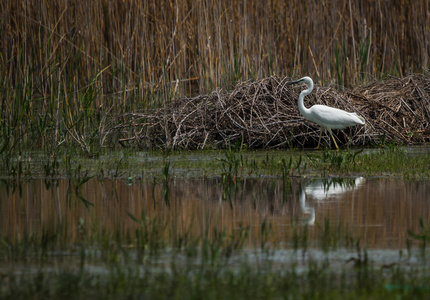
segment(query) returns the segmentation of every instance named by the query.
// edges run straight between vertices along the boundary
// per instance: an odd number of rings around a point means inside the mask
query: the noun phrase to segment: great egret
[[[343,129],[352,126],[365,124],[365,119],[355,113],[347,112],[343,110],[323,105],[315,105],[308,109],[304,105],[304,97],[312,92],[313,88],[313,80],[309,77],[304,77],[294,82],[286,83],[290,85],[303,82],[308,85],[308,89],[302,91],[299,96],[298,103],[299,110],[305,119],[317,123],[321,127],[328,130],[332,138],[337,149],[339,148],[332,134],[331,129]],[[321,130],[318,145],[315,149],[319,149],[322,133],[322,128]]]

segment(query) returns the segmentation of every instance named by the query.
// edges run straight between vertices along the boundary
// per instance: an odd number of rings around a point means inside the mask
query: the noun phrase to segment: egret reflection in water
[[[338,197],[347,192],[351,191],[359,187],[364,184],[365,179],[362,177],[355,178],[336,178],[320,179],[312,181],[306,185],[305,190],[306,195],[310,197],[314,200],[322,201],[330,198]]]
[[[306,199],[309,195],[309,200],[318,201],[323,201],[330,198],[337,198],[346,193],[350,192],[364,184],[365,179],[362,177],[358,177],[356,178],[333,178],[313,180],[300,190],[299,197],[299,202],[302,215],[300,220],[304,223],[308,225],[314,225],[316,216],[315,209],[310,201],[307,206]]]
[[[185,235],[195,240],[217,228],[229,234],[237,232],[238,228],[248,228],[254,233],[249,235],[249,246],[259,242],[262,222],[270,222],[273,234],[282,237],[293,228],[292,223],[324,224],[325,219],[334,225],[345,224],[349,228],[359,228],[353,235],[365,241],[372,247],[406,247],[406,238],[410,232],[421,232],[419,219],[430,220],[430,181],[407,181],[389,178],[329,178],[314,180],[293,179],[287,187],[282,180],[275,178],[248,178],[238,181],[232,190],[226,191],[221,179],[172,179],[169,185],[151,180],[135,180],[131,186],[124,179],[104,179],[92,178],[79,188],[79,195],[72,189],[68,179],[55,180],[48,185],[44,179],[36,179],[21,181],[0,181],[0,234],[11,239],[17,239],[25,235],[43,233],[45,229],[60,233],[72,243],[80,243],[82,238],[77,229],[84,224],[100,224],[100,230],[117,231],[124,235],[133,234],[142,225],[129,216],[151,221],[158,228],[175,233],[174,237]],[[165,191],[169,187],[169,202],[165,201]],[[318,230],[314,230],[312,239],[317,238]],[[230,196],[224,198],[227,191]]]
[[[312,207],[306,205],[306,199],[305,190],[303,189],[301,189],[299,196],[299,201],[301,210],[303,215],[301,219],[303,223],[304,223],[308,225],[313,225],[315,222],[315,209]]]

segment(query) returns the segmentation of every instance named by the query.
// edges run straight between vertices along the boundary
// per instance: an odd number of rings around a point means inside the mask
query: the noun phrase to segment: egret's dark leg
[[[339,150],[339,148],[335,140],[333,134],[332,136],[332,132],[330,128],[327,128],[327,129],[329,132],[333,140],[337,150]]]
[[[318,144],[316,148],[314,149],[319,149],[321,139],[323,130],[325,129],[321,128],[320,133]]]

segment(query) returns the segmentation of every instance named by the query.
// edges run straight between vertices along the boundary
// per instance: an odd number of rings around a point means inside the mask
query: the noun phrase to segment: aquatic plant
[[[420,232],[415,232],[411,230],[409,230],[409,237],[420,242],[420,248],[424,256],[426,253],[427,245],[430,240],[430,226],[425,224],[423,219],[421,218],[420,217],[419,222]]]

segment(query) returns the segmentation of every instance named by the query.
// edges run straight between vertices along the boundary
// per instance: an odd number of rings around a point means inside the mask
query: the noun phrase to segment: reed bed
[[[240,82],[256,81],[258,85],[269,77],[279,78],[309,75],[321,86],[336,85],[349,88],[391,75],[402,78],[411,73],[424,73],[429,69],[430,35],[429,3],[425,0],[416,1],[408,0],[392,3],[388,1],[308,1],[304,4],[300,0],[288,1],[275,0],[263,2],[209,0],[205,1],[170,0],[154,1],[104,1],[78,2],[69,0],[49,1],[19,1],[5,0],[0,3],[0,90],[1,131],[0,148],[9,151],[27,149],[45,149],[52,152],[61,147],[77,148],[91,155],[104,146],[113,146],[106,138],[108,129],[115,125],[107,122],[109,114],[122,115],[128,112],[161,107],[175,99],[206,94],[210,91],[230,91]],[[269,143],[270,137],[251,144],[260,145],[281,145],[280,139]],[[204,142],[195,142],[195,147],[202,146]],[[171,140],[171,145],[184,142]],[[221,136],[229,135],[221,130]]]
[[[381,82],[376,81],[350,91],[346,92],[347,97],[350,98],[359,111],[363,113],[367,121],[371,124],[374,131],[403,143],[428,143],[430,139],[430,77],[421,75],[413,75],[402,78],[394,78]]]
[[[239,83],[231,93],[219,89],[209,94],[190,98],[181,98],[159,109],[125,114],[127,122],[113,128],[125,137],[120,139],[120,143],[134,141],[144,148],[215,148],[224,147],[238,142],[251,148],[270,148],[315,146],[319,137],[319,126],[306,120],[300,115],[297,105],[298,94],[302,88],[285,87],[291,79],[272,76],[261,80]],[[430,142],[430,79],[420,75],[412,75],[401,79],[394,78],[386,81],[376,81],[361,87],[341,92],[329,87],[316,87],[313,93],[305,98],[305,105],[323,104],[358,113],[366,119],[366,125],[335,131],[337,138],[342,142],[354,146],[360,146],[381,143],[390,140],[405,144]],[[327,143],[331,142],[327,135]]]
[[[273,74],[284,75],[307,74],[323,82],[335,80],[339,85],[352,85],[387,73],[402,77],[411,72],[420,72],[429,67],[430,40],[429,31],[430,21],[427,13],[430,9],[428,1],[403,1],[395,3],[388,1],[307,1],[305,6],[301,1],[286,1],[275,0],[263,2],[221,1],[212,0],[204,1],[107,1],[97,0],[90,3],[62,0],[51,3],[45,0],[31,2],[6,0],[1,3],[1,39],[3,63],[7,63],[9,76],[25,76],[31,67],[33,79],[40,77],[40,81],[49,76],[54,68],[60,69],[68,84],[74,76],[77,85],[87,85],[93,78],[94,70],[108,68],[104,75],[110,79],[109,87],[118,92],[129,84],[144,89],[160,87],[165,83],[172,82],[172,86],[178,85],[182,92],[194,87],[200,89],[215,88],[224,82],[228,85],[235,84],[235,80],[266,77]],[[48,92],[48,82],[44,82],[42,91]]]

